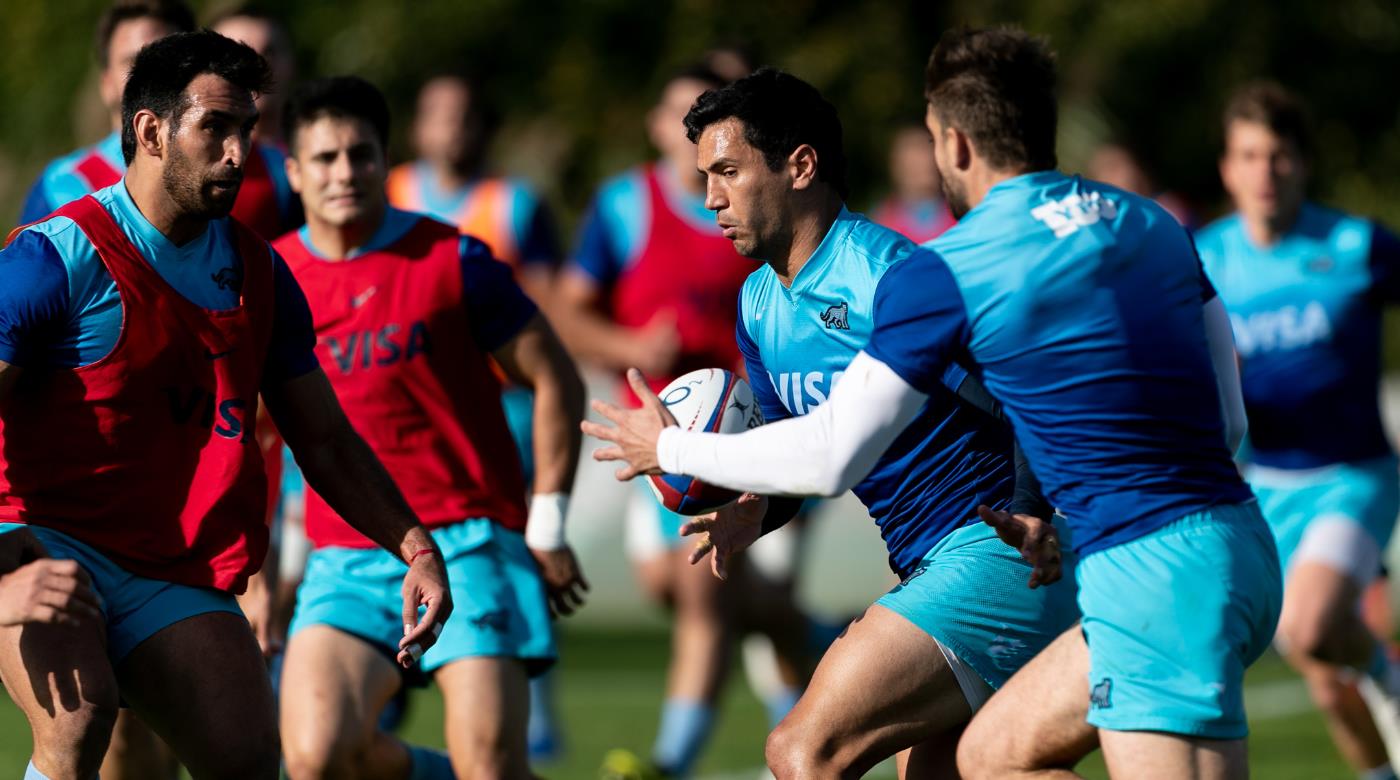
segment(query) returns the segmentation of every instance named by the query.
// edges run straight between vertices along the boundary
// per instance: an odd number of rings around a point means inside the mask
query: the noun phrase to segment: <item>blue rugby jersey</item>
[[[875,294],[873,334],[866,350],[923,393],[939,391],[946,366],[961,357],[977,364],[987,389],[1001,402],[1052,503],[1067,515],[1076,549],[1083,555],[1142,536],[1194,510],[1251,499],[1227,451],[1217,386],[1204,332],[1202,303],[1213,295],[1186,232],[1170,215],[1150,200],[1104,185],[1051,171],[1022,175],[1000,183],[954,227],[884,275]]]
[[[1392,450],[1385,437],[1378,405],[1382,306],[1400,299],[1400,240],[1368,220],[1306,203],[1292,229],[1271,247],[1258,247],[1248,238],[1242,218],[1235,214],[1212,223],[1197,234],[1196,243],[1209,277],[1230,314],[1239,355],[1253,461],[1274,468],[1304,469],[1386,455]]]
[[[740,318],[735,332],[754,391],[767,421],[805,414],[825,401],[849,362],[870,338],[876,287],[889,268],[922,250],[899,234],[843,209],[817,250],[796,275],[790,288],[783,286],[770,266],[763,265],[746,280],[740,296]],[[966,524],[979,522],[975,508],[981,502],[1001,509],[1009,505],[1013,486],[1012,437],[1008,428],[961,402],[945,386],[934,387],[924,408],[853,491],[869,509],[888,548],[890,567],[901,576],[907,575],[939,540]]]

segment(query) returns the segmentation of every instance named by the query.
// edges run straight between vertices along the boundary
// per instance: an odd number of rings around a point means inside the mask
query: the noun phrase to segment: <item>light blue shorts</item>
[[[107,630],[107,654],[114,667],[145,640],[167,627],[190,617],[213,612],[228,612],[243,616],[234,596],[224,591],[179,584],[137,576],[125,570],[92,547],[60,532],[38,526],[0,522],[0,533],[27,528],[45,545],[53,559],[74,559],[89,575],[103,612]]]
[[[486,519],[474,519],[436,529],[432,533],[446,561],[455,608],[436,643],[426,652],[417,668],[426,674],[460,658],[490,656],[522,659],[531,675],[542,673],[558,656],[543,581],[521,535]],[[367,641],[393,659],[403,634],[402,607],[402,581],[408,567],[395,556],[380,548],[325,547],[312,551],[298,595],[289,637],[310,625],[327,625]]]
[[[1274,634],[1282,602],[1281,574],[1273,538],[1254,500],[1243,504],[1218,506],[1188,515],[1140,538],[1089,554],[1078,563],[1079,599],[1090,657],[1088,722],[1095,727],[1117,731],[1154,731],[1217,739],[1240,739],[1248,735],[1243,698],[1244,670],[1269,646]]]
[[[517,450],[521,462],[526,486],[532,484],[534,475],[533,426],[534,415],[533,411],[534,395],[530,389],[514,386],[504,388],[501,394],[501,401],[509,431]]]
[[[1001,687],[1009,677],[1080,618],[1076,601],[1073,554],[1066,550],[1061,581],[1032,590],[1027,585],[1032,569],[1016,550],[1002,542],[988,525],[979,523],[959,528],[937,544],[907,578],[876,602],[909,620],[954,653],[994,689]]]
[[[1344,463],[1303,471],[1291,471],[1260,467],[1252,467],[1247,475],[1260,504],[1260,508],[1276,539],[1281,564],[1286,572],[1313,521],[1333,519],[1358,524],[1377,545],[1373,555],[1378,563],[1365,567],[1373,571],[1359,579],[1369,581],[1378,565],[1379,555],[1388,545],[1400,510],[1400,471],[1393,455],[1354,463]]]

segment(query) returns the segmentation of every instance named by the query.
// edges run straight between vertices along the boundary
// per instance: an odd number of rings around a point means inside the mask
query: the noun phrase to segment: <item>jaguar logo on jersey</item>
[[[1102,219],[1114,219],[1117,215],[1116,204],[1098,192],[1089,191],[1083,194],[1074,194],[1057,201],[1050,201],[1031,210],[1030,215],[1045,224],[1053,231],[1056,238],[1065,238],[1080,229],[1097,223]]]
[[[211,275],[211,278],[221,290],[236,290],[241,288],[243,275],[240,269],[232,267],[226,267]]]
[[[387,324],[375,330],[355,331],[340,337],[328,336],[322,340],[335,364],[342,374],[349,374],[357,368],[361,370],[392,365],[402,360],[408,361],[431,352],[431,342],[426,322],[419,321],[411,324],[406,333],[401,325],[394,323]]]
[[[1231,319],[1236,341],[1236,347],[1241,356],[1246,358],[1256,352],[1268,352],[1301,348],[1330,339],[1333,329],[1326,309],[1321,302],[1313,301],[1300,308],[1292,305],[1269,311],[1254,312],[1246,316],[1232,314]]]
[[[1111,678],[1105,678],[1091,689],[1091,707],[1095,709],[1107,709],[1112,707],[1111,695],[1112,683]]]
[[[827,329],[845,330],[849,330],[849,321],[848,323],[849,310],[848,303],[843,301],[841,304],[828,307],[825,311],[820,314],[821,321],[826,325]]]

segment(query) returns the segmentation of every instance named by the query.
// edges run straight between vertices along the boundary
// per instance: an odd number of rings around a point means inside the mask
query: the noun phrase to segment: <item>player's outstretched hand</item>
[[[762,520],[768,509],[768,497],[745,492],[735,501],[722,507],[714,513],[700,516],[682,525],[680,532],[682,536],[699,535],[696,544],[689,557],[690,564],[697,564],[712,552],[711,567],[715,576],[722,580],[727,578],[729,559],[735,554],[749,547],[760,537]]]
[[[627,373],[627,380],[643,405],[638,409],[626,410],[596,399],[592,403],[592,408],[616,426],[609,426],[585,420],[581,424],[581,430],[586,434],[605,441],[612,442],[614,446],[598,449],[592,454],[596,461],[624,461],[628,464],[614,472],[619,481],[629,480],[641,474],[661,474],[656,450],[661,431],[665,427],[677,425],[676,420],[647,385],[640,371],[632,367]]]
[[[1053,524],[1032,515],[1015,514],[993,509],[985,505],[978,505],[978,512],[981,519],[993,528],[1003,542],[1019,551],[1022,557],[1034,567],[1027,585],[1033,589],[1041,585],[1048,585],[1060,580],[1062,556],[1057,532]]]
[[[568,545],[556,550],[538,550],[531,547],[530,552],[537,564],[546,587],[551,614],[556,617],[570,615],[584,604],[585,598],[584,593],[591,588],[583,575],[575,554]]]
[[[0,627],[34,623],[74,625],[85,620],[100,620],[102,614],[87,573],[73,560],[42,558],[18,567],[0,578]]]
[[[436,641],[453,610],[453,606],[446,569],[439,549],[432,547],[412,557],[403,584],[403,609],[404,635],[399,644],[398,663],[405,668],[411,668]],[[420,606],[426,607],[426,611],[420,620],[418,612]]]

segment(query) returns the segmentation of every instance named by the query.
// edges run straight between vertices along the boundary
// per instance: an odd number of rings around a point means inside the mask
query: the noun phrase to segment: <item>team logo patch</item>
[[[848,320],[849,310],[848,303],[843,301],[841,304],[828,307],[820,316],[821,321],[826,325],[827,329],[845,330],[849,330],[849,325]]]
[[[1095,709],[1107,709],[1112,707],[1111,695],[1112,683],[1111,678],[1105,678],[1091,689],[1091,707]]]
[[[496,610],[482,613],[481,615],[470,617],[469,621],[480,630],[501,634],[507,633],[511,616],[504,610]]]
[[[242,287],[242,275],[241,271],[233,267],[226,267],[211,275],[211,278],[221,290],[236,290]]]
[[[1309,272],[1318,274],[1327,273],[1333,270],[1335,264],[1332,258],[1324,255],[1310,260],[1306,263],[1306,267]]]

